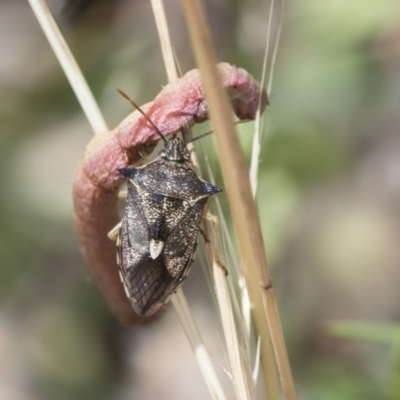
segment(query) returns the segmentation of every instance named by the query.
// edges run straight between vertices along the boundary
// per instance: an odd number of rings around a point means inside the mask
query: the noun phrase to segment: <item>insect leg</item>
[[[116,241],[118,237],[122,225],[122,221],[121,221],[113,228],[108,232],[107,236],[108,236],[110,240]]]
[[[124,187],[123,188],[119,190],[118,194],[118,198],[121,200],[126,200],[128,195],[128,191],[126,186]]]

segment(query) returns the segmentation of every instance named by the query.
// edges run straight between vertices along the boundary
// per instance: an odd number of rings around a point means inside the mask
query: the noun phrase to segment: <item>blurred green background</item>
[[[400,3],[396,0],[308,0],[287,1],[269,109],[264,119],[265,131],[261,160],[258,198],[268,252],[299,399],[400,399],[400,23]],[[71,186],[75,168],[92,134],[72,92],[26,1],[3,0],[0,5],[0,263],[0,399],[205,399],[209,396],[171,306],[156,323],[130,330],[122,329],[110,314],[79,253],[72,218]],[[132,111],[130,106],[114,90],[120,87],[139,103],[150,101],[167,82],[151,9],[148,1],[50,1],[50,5],[111,127]],[[220,60],[228,61],[249,70],[258,79],[261,74],[267,28],[269,1],[205,1]],[[184,288],[215,359],[223,380],[229,381],[221,336],[211,299],[205,298],[205,279],[200,268],[194,268]],[[183,72],[194,67],[178,1],[165,1],[172,37]],[[248,156],[251,151],[251,126],[240,127],[242,142]],[[275,37],[281,4],[278,0],[273,32]]]

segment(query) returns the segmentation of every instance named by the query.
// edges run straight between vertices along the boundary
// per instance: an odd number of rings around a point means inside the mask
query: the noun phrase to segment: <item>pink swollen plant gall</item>
[[[75,176],[73,186],[73,196],[76,228],[79,238],[81,251],[112,312],[125,324],[131,324],[138,321],[138,317],[133,311],[120,280],[115,258],[115,244],[108,239],[107,234],[118,222],[119,218],[117,206],[118,200],[118,189],[125,179],[118,170],[139,164],[154,148],[160,137],[155,128],[138,111],[134,111],[113,130],[94,136],[88,145]],[[154,124],[164,136],[176,133],[197,123],[207,120],[207,107],[202,84],[200,71],[195,69],[190,71],[181,78],[165,86],[154,101],[141,107]],[[218,67],[223,87],[227,90],[235,114],[241,119],[254,119],[258,108],[263,111],[268,104],[268,100],[265,90],[261,88],[251,75],[244,70],[227,63],[220,63]]]

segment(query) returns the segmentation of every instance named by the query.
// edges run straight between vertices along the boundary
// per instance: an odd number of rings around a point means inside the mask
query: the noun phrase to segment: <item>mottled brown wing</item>
[[[122,278],[127,281],[125,287],[132,306],[136,313],[143,316],[149,316],[156,312],[159,308],[163,306],[172,294],[177,284],[176,279],[170,276],[161,257],[154,260],[148,257],[134,267],[128,270]]]
[[[202,216],[208,197],[199,200],[188,210],[186,214],[175,227],[171,232],[165,244],[162,254],[166,268],[170,274],[172,276],[181,281],[185,276],[190,265],[193,259],[194,252],[196,247],[196,243]]]
[[[128,196],[127,203],[117,244],[117,252],[121,278],[125,288],[126,293],[131,302],[133,308],[136,313],[143,316],[148,316],[152,314],[156,311],[163,305],[175,284],[175,280],[169,274],[160,258],[154,260],[149,257],[149,230],[143,209],[141,199],[134,185],[128,182]]]

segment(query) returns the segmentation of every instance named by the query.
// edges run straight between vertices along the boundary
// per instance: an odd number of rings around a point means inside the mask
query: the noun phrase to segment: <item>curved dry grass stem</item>
[[[254,199],[256,197],[258,178],[258,171],[260,159],[260,155],[263,137],[263,130],[260,126],[261,118],[261,113],[258,111],[255,123],[255,131],[253,141],[250,171],[250,181]],[[285,5],[285,0],[282,0],[278,29],[274,45],[268,81],[267,93],[270,98],[272,87],[273,77],[275,69],[275,66],[282,28]],[[270,38],[272,23],[272,17],[274,9],[274,0],[271,0],[271,4],[269,18],[263,65],[261,83],[263,88],[265,79],[267,66]]]
[[[167,74],[169,83],[178,78],[178,72],[176,67],[175,62],[174,54],[170,38],[163,2],[162,0],[151,0],[151,3],[155,19],[159,37],[163,59]]]
[[[191,313],[185,297],[181,289],[178,289],[174,296],[172,297],[171,301],[178,316],[182,326],[188,338],[193,351],[212,398],[216,400],[224,400],[226,397],[216,374],[208,352],[201,337],[201,335]]]
[[[217,257],[216,245],[210,252],[210,256],[213,260],[213,271],[217,295],[227,347],[232,373],[234,387],[237,398],[245,400],[250,399],[250,389],[253,385],[246,375],[242,363],[241,353],[238,341],[232,308],[230,306],[230,300],[229,291],[224,273],[215,261]],[[167,22],[165,16],[163,4],[161,0],[151,0],[161,44],[163,57],[167,72],[168,78],[170,81],[177,78],[177,71],[175,65],[172,46],[169,37]],[[197,335],[192,336],[193,329],[198,329],[187,307],[188,314],[178,315],[183,326],[192,325],[192,329],[185,329],[192,347],[197,355],[198,353],[195,349],[202,347],[200,334],[197,330]],[[172,301],[176,311],[179,313],[183,309],[180,304],[180,299],[186,303],[182,290],[178,290],[178,295],[173,297]],[[207,224],[207,234],[211,236],[215,234],[213,224]],[[197,359],[202,371],[204,372],[203,358]],[[217,382],[216,377],[206,384],[212,388],[212,384]],[[192,152],[192,160],[198,165],[197,158],[194,152]],[[209,378],[211,371],[212,365],[209,361],[209,375],[204,375],[205,379]],[[212,243],[216,243],[217,239],[213,237]]]
[[[270,71],[268,82],[267,92],[269,96],[271,94],[273,78],[274,73],[277,54],[278,49],[282,30],[283,18],[285,7],[285,0],[282,0],[281,10],[279,23],[277,35],[274,47],[273,52]]]
[[[235,252],[232,245],[230,235],[226,228],[226,224],[218,198],[215,199],[217,215],[215,217],[209,214],[205,221],[204,227],[207,240],[206,247],[209,251],[209,258],[211,261],[217,302],[220,316],[225,338],[235,392],[238,399],[254,399],[256,395],[256,380],[252,378],[252,369],[250,351],[250,327],[245,326],[245,324],[242,313],[245,310],[240,310],[233,284],[233,279],[237,280],[238,276],[243,277],[235,259]],[[215,181],[208,159],[207,153],[204,156],[207,166],[208,178],[214,185]],[[224,252],[223,240],[228,246],[229,250]],[[224,263],[223,265],[221,255],[224,255]],[[217,240],[222,234],[221,241]],[[220,229],[220,222],[223,230]]]
[[[182,289],[180,287],[171,300],[172,303],[194,353],[198,364],[210,393],[214,399],[226,399],[222,388],[197,325],[188,305]],[[152,5],[160,40],[164,62],[168,78],[170,82],[178,78],[178,74],[174,60],[174,55],[169,33],[165,12],[162,0],[151,0]]]
[[[204,87],[212,123],[217,134],[216,138],[218,150],[222,161],[221,168],[233,217],[234,225],[245,277],[249,292],[250,299],[253,306],[253,316],[256,329],[262,340],[262,360],[265,373],[265,363],[271,355],[265,354],[265,344],[269,339],[265,329],[267,320],[284,395],[286,399],[291,400],[296,398],[292,376],[285,346],[279,313],[267,266],[266,256],[256,207],[253,199],[247,170],[243,154],[233,128],[228,101],[221,87],[215,65],[216,57],[211,38],[201,7],[196,0],[182,0],[183,7],[186,20],[197,62],[202,73]],[[277,392],[272,399],[280,398]],[[263,375],[269,380],[268,374]]]
[[[250,362],[247,358],[246,350],[240,347],[233,309],[231,295],[227,280],[226,269],[222,264],[219,257],[219,251],[217,247],[218,241],[213,221],[206,221],[205,226],[205,231],[212,260],[212,269],[221,321],[225,337],[235,393],[237,399],[245,400],[254,398],[254,385],[251,379],[250,368]]]
[[[213,261],[213,273],[215,286],[222,322],[232,374],[234,387],[237,398],[245,400],[251,398],[249,389],[253,387],[251,380],[251,374],[246,376],[243,361],[243,351],[240,350],[236,329],[233,312],[231,305],[229,291],[225,275],[222,270],[218,265],[217,247],[214,245],[210,252],[210,257]],[[168,28],[163,5],[161,0],[151,0],[159,34],[163,57],[169,80],[173,80],[177,78],[177,72],[174,61],[172,45],[169,39]],[[178,303],[180,299],[185,297],[180,289],[179,295],[172,299],[176,311],[182,310]],[[215,235],[213,224],[207,223],[207,235],[213,235],[212,243],[216,243],[217,239]],[[197,338],[201,340],[200,334],[194,337],[187,336],[194,349],[201,344],[194,345],[193,340]],[[197,166],[198,165],[197,158],[194,152],[192,152],[192,158]],[[185,325],[189,322],[195,325],[194,321],[185,321]],[[185,330],[189,334],[191,330]],[[200,365],[202,371],[205,369]],[[181,322],[183,316],[180,316]],[[186,317],[190,317],[189,313]]]
[[[46,36],[76,96],[91,126],[94,133],[100,133],[108,130],[106,123],[95,99],[81,71],[64,38],[45,1],[43,0],[28,0],[28,1]]]
[[[258,177],[259,158],[261,149],[262,131],[260,127],[261,117],[260,109],[259,108],[255,121],[254,132],[251,161],[249,175],[250,173],[250,180],[253,197],[255,198],[257,189]],[[260,86],[264,87],[267,65],[269,49],[270,37],[272,25],[272,19],[275,1],[271,0],[269,12],[268,26],[267,31],[265,49],[263,63]],[[270,95],[269,90],[266,94]]]

